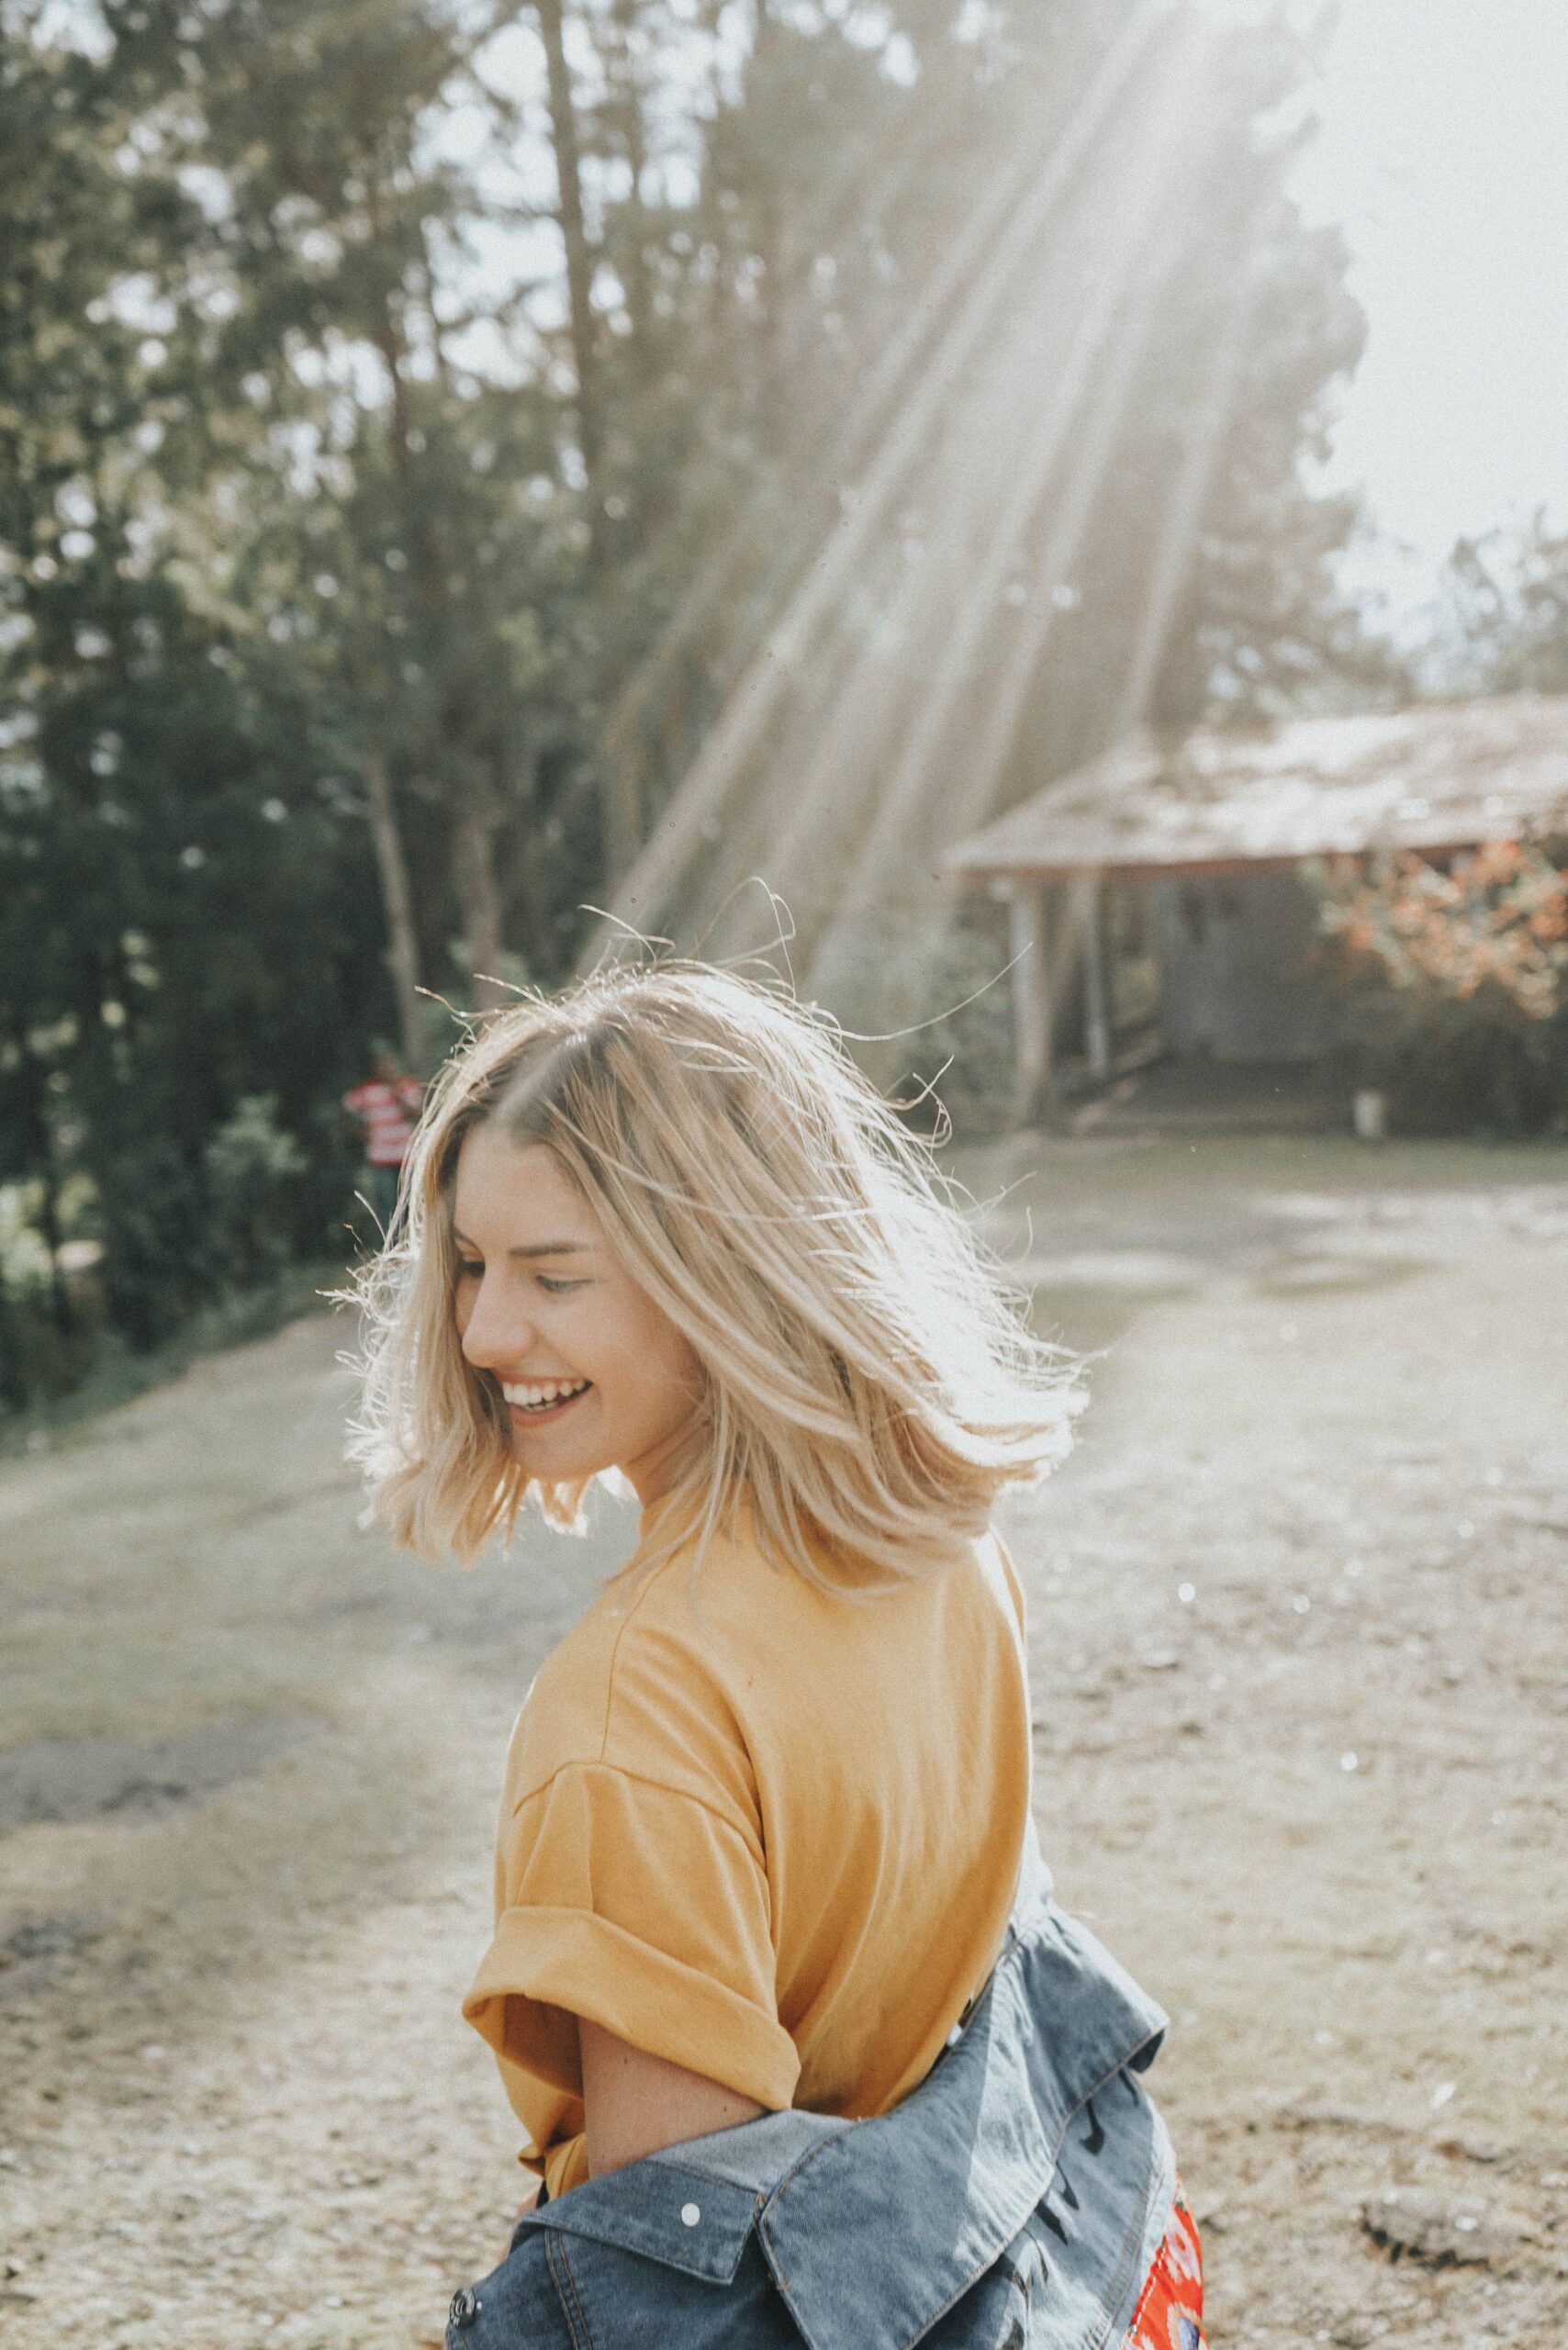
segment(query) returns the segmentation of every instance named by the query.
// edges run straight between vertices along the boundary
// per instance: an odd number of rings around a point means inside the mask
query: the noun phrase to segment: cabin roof
[[[1568,835],[1568,696],[1528,694],[1345,716],[1295,718],[1263,729],[1203,728],[1179,736],[1144,728],[1099,758],[1057,780],[948,852],[948,869],[975,878],[1047,878],[1099,869],[1212,870],[1381,850],[1459,848],[1486,841]]]

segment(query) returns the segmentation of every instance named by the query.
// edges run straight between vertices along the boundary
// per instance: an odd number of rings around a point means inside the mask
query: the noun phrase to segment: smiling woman
[[[544,1144],[519,1145],[493,1124],[470,1132],[457,1155],[452,1233],[459,1264],[454,1305],[464,1354],[476,1370],[497,1382],[510,1416],[519,1461],[532,1478],[558,1486],[583,1483],[608,1464],[621,1469],[644,1505],[664,1494],[692,1439],[702,1399],[701,1366],[689,1340],[634,1282],[581,1190]]]
[[[949,1559],[953,1541],[982,1533],[1002,1486],[1033,1479],[1064,1452],[1077,1399],[1071,1365],[1027,1331],[1006,1286],[947,1199],[929,1154],[855,1069],[826,1026],[772,991],[697,966],[597,979],[557,1000],[531,999],[495,1017],[442,1074],[410,1155],[399,1222],[361,1288],[367,1318],[363,1411],[352,1449],[369,1473],[376,1516],[424,1556],[473,1558],[495,1532],[509,1536],[526,1496],[555,1525],[574,1527],[592,1475],[637,1464],[667,1494],[669,1539],[717,1529],[744,1491],[771,1560],[816,1577],[808,1522],[845,1545],[872,1581],[897,1581]],[[503,1387],[602,1381],[604,1393],[535,1416]]]
[[[463,2010],[495,2053],[541,2193],[496,2274],[455,2297],[448,2340],[474,2350],[622,2350],[653,2340],[760,2350],[868,2350],[929,2336],[934,2350],[1049,2350],[1122,2338],[1151,2311],[1172,2343],[1200,2344],[1198,2277],[1162,2123],[1138,2083],[1165,2019],[1050,1897],[1030,1813],[1030,1730],[1021,1587],[989,1521],[998,1494],[1060,1457],[1076,1398],[1070,1366],[1033,1337],[922,1145],[863,1079],[827,1024],[777,993],[698,966],[610,974],[497,1016],[443,1075],[413,1150],[403,1218],[370,1284],[365,1413],[357,1438],[381,1515],[406,1544],[470,1558],[532,1498],[567,1523],[595,1475],[619,1470],[644,1505],[637,1550],[543,1666],[515,1723],[500,1812],[494,1929]]]

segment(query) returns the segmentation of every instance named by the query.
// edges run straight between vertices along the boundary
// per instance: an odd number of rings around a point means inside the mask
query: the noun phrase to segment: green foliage
[[[41,1204],[38,1183],[0,1184],[0,1410],[22,1411],[33,1397],[55,1398],[77,1383],[93,1359],[97,1337],[93,1315],[79,1290],[73,1299],[69,1281],[52,1264],[35,1226]]]
[[[276,1095],[242,1096],[230,1116],[214,1132],[204,1151],[215,1250],[229,1282],[239,1288],[256,1287],[281,1270],[294,1253],[295,1227],[294,1198],[309,1162],[297,1139],[276,1125]]]
[[[1353,859],[1336,860],[1319,878],[1322,926],[1354,956],[1372,957],[1394,988],[1464,1002],[1491,987],[1529,1020],[1548,1020],[1561,1008],[1568,982],[1568,875],[1537,847],[1507,841],[1492,843],[1440,862],[1410,851],[1372,859],[1365,868]]]
[[[1428,866],[1417,874],[1382,876],[1374,923],[1347,929],[1343,915],[1355,912],[1341,887],[1329,918],[1352,953],[1348,968],[1359,1031],[1358,1067],[1390,1094],[1396,1119],[1410,1131],[1534,1133],[1568,1127],[1568,1004],[1564,1001],[1568,899],[1561,842],[1551,858],[1540,850],[1490,849],[1445,875]],[[1539,519],[1526,530],[1458,543],[1446,568],[1438,621],[1419,663],[1430,689],[1444,694],[1568,693],[1568,537]]]
[[[1436,689],[1449,693],[1568,692],[1568,534],[1552,531],[1540,516],[1529,529],[1518,533],[1500,532],[1456,545],[1445,574],[1439,623],[1425,656]]]
[[[301,1315],[319,1311],[342,1281],[341,1258],[297,1263],[262,1289],[217,1297],[185,1316],[169,1337],[151,1348],[133,1348],[115,1331],[63,1348],[52,1329],[38,1328],[38,1348],[26,1391],[0,1418],[0,1460],[17,1449],[44,1449],[61,1431],[128,1402],[151,1387],[181,1375],[200,1357],[268,1336]]]
[[[196,1171],[170,1136],[152,1133],[118,1136],[97,1173],[95,1223],[106,1251],[106,1289],[112,1321],[134,1350],[146,1352],[166,1338],[212,1293],[214,1270],[206,1232],[206,1205]]]
[[[925,1125],[946,1114],[963,1131],[996,1123],[1010,1104],[1014,1084],[1014,1040],[1006,929],[1000,908],[983,901],[967,909],[961,922],[933,921],[924,909],[893,911],[841,930],[831,943],[827,995],[845,1025],[850,1049],[876,1083],[910,1106],[910,1113]]]
[[[1568,1131],[1568,1018],[1561,1010],[1549,1021],[1531,1021],[1506,990],[1492,982],[1464,1000],[1369,987],[1354,999],[1354,1041],[1345,1064],[1350,1081],[1376,1088],[1388,1097],[1392,1128],[1396,1134],[1520,1136]]]
[[[90,1327],[75,1326],[62,1330],[43,1285],[25,1283],[18,1292],[0,1293],[0,1409],[20,1413],[35,1403],[54,1404],[76,1389],[99,1357],[98,1333]]]
[[[1568,875],[1537,849],[1496,843],[1442,865],[1413,854],[1374,861],[1368,869],[1349,859],[1317,876],[1321,926],[1333,946],[1350,1014],[1350,1078],[1387,1093],[1397,1130],[1409,1133],[1530,1134],[1568,1125]]]
[[[490,974],[560,978],[607,890],[838,508],[823,452],[974,195],[976,165],[1025,118],[1054,124],[1121,11],[1117,0],[973,7],[911,0],[862,18],[759,6],[747,34],[730,13],[639,0],[494,16],[431,0],[226,0],[0,1],[0,182],[16,263],[0,286],[0,1182],[21,1182],[45,1265],[73,1236],[103,1242],[102,1294],[115,1341],[146,1351],[286,1263],[340,1245],[353,1167],[334,1108],[380,1034],[421,1058],[416,981],[466,1004]],[[1164,691],[1182,710],[1244,676],[1279,693],[1351,654],[1325,567],[1348,517],[1305,498],[1296,467],[1361,332],[1333,240],[1313,237],[1276,211],[1270,291],[1240,435]],[[1276,27],[1238,39],[1224,92],[1238,226],[1277,190],[1282,160],[1252,129],[1303,64]],[[1183,410],[1210,312],[1179,284],[1120,480],[1136,504]],[[61,1363],[92,1343],[50,1278],[11,1289],[0,1326],[0,1401],[39,1384],[39,1329]],[[1004,960],[981,928],[927,954],[907,940],[909,1018],[944,1016]],[[1054,707],[1092,722],[1130,586],[1108,556]],[[903,1056],[928,1073],[957,1046],[968,1087],[985,1091],[1005,1052],[1002,989]]]

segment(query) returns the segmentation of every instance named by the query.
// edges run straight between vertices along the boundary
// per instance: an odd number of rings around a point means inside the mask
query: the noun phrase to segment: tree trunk
[[[47,1092],[48,1069],[30,1046],[19,1017],[13,1025],[13,1041],[21,1083],[21,1118],[25,1159],[38,1180],[40,1196],[36,1227],[47,1251],[52,1317],[61,1337],[70,1338],[76,1329],[76,1318],[59,1256],[62,1239],[59,1211],[60,1178]]]
[[[398,1039],[405,1064],[411,1071],[422,1073],[425,1064],[418,978],[418,951],[412,915],[409,873],[385,751],[375,740],[366,744],[363,764],[367,814],[375,855],[387,934],[386,958],[393,983],[398,1026]]]
[[[485,784],[471,776],[457,795],[453,831],[453,879],[464,926],[477,1008],[493,1009],[510,1001],[510,992],[498,971],[502,949],[502,910],[495,869],[494,846],[497,813]]]
[[[544,861],[544,843],[538,805],[538,757],[532,746],[515,752],[510,739],[498,746],[495,755],[495,789],[498,804],[507,811],[504,901],[510,913],[511,934],[530,976],[537,979],[547,970],[550,961],[550,901]]]
[[[763,169],[754,194],[757,231],[756,242],[763,267],[761,312],[754,350],[754,396],[776,446],[781,442],[790,393],[786,363],[788,314],[785,213],[777,165]],[[777,27],[767,0],[756,0],[755,54],[762,62],[777,45]]]
[[[49,1256],[51,1309],[56,1329],[63,1338],[75,1335],[76,1317],[60,1257],[63,1240],[59,1210],[59,1181],[51,1143],[41,1172],[39,1229]]]
[[[633,37],[636,29],[636,0],[614,0],[611,12],[616,34],[614,80],[617,84],[615,112],[618,117],[631,179],[626,208],[630,232],[626,253],[626,306],[632,327],[632,347],[644,377],[654,367],[650,345],[653,322],[652,285],[648,260],[648,233],[642,185],[648,158],[643,95]]]
[[[602,842],[606,876],[611,893],[618,890],[644,848],[644,753],[641,743],[623,741],[608,748],[603,771]]]
[[[17,1319],[4,1276],[4,1270],[0,1267],[0,1404],[17,1412],[25,1409],[29,1400],[29,1393],[22,1364]]]
[[[606,531],[603,420],[595,316],[590,300],[597,257],[588,239],[582,199],[578,118],[566,51],[563,0],[537,0],[538,19],[545,52],[552,135],[557,173],[558,213],[566,252],[569,330],[576,375],[578,440],[586,480],[591,557],[603,589],[609,553]],[[643,845],[640,778],[624,759],[611,758],[606,767],[602,832],[604,865],[611,891],[633,865]]]
[[[442,603],[441,554],[432,532],[431,511],[420,497],[415,466],[415,422],[406,365],[406,340],[400,298],[393,292],[403,285],[397,254],[387,250],[380,188],[372,177],[366,206],[385,286],[374,335],[389,379],[388,442],[416,583],[427,612],[437,613]]]
[[[577,405],[580,449],[588,484],[591,529],[596,554],[601,553],[603,534],[602,431],[594,315],[590,305],[595,260],[588,237],[582,198],[578,120],[564,43],[563,0],[538,0],[538,18],[545,52],[553,143],[557,173],[559,218],[566,249],[569,327],[577,381]]]

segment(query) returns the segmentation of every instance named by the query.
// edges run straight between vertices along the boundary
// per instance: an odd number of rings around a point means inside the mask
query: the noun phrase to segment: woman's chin
[[[511,1448],[514,1457],[531,1474],[549,1483],[580,1482],[595,1475],[605,1464],[580,1447],[564,1443],[553,1444],[537,1437],[514,1431]]]
[[[565,1431],[556,1438],[544,1432],[513,1427],[511,1438],[511,1455],[529,1478],[548,1484],[583,1484],[613,1464],[602,1459],[599,1448],[568,1438]]]

